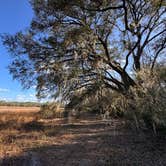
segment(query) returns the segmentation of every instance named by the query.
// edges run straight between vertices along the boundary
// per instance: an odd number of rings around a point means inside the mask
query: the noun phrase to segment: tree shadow
[[[3,166],[68,166],[122,166],[126,165],[137,166],[144,166],[142,165],[151,166],[162,166],[166,165],[166,149],[165,140],[159,140],[155,138],[151,138],[142,134],[134,133],[124,129],[125,128],[116,128],[109,126],[104,123],[88,123],[83,123],[70,124],[52,125],[49,124],[45,126],[41,123],[34,127],[30,125],[30,129],[24,126],[22,128],[28,132],[33,130],[36,131],[44,130],[49,138],[54,137],[58,137],[62,136],[66,134],[65,140],[60,143],[53,142],[49,145],[43,145],[25,150],[23,154],[19,156],[14,156],[10,157],[6,156],[2,159],[0,165]],[[68,138],[69,135],[73,135],[73,137],[69,139]],[[22,137],[18,137],[14,139],[22,139]],[[25,138],[28,139],[25,135]]]

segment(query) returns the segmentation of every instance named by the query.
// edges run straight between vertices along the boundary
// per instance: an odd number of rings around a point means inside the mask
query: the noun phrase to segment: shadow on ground
[[[68,124],[64,122],[58,124],[50,122],[45,125],[41,122],[37,123],[32,123],[24,125],[20,130],[25,130],[27,133],[33,130],[36,131],[40,131],[44,132],[46,136],[50,139],[55,138],[50,145],[44,144],[34,148],[29,148],[25,150],[23,154],[19,156],[7,157],[7,156],[2,159],[0,165],[3,166],[166,166],[166,147],[165,140],[150,137],[141,133],[130,132],[122,127],[120,123],[116,120],[112,120],[111,125],[109,125],[102,121],[84,121],[86,120]],[[18,136],[16,139],[18,140],[24,138]],[[25,135],[24,139],[28,139],[28,135]]]

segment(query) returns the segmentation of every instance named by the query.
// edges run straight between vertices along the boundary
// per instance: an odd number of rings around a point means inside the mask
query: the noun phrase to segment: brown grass
[[[148,136],[132,132],[125,129],[120,121],[113,119],[109,124],[95,117],[87,117],[83,119],[76,119],[70,118],[46,120],[38,119],[38,111],[19,112],[21,111],[14,112],[9,110],[5,114],[3,110],[0,114],[0,166],[20,166],[24,165],[26,166],[34,165],[34,161],[40,166],[42,162],[42,166],[73,166],[86,165],[95,166],[99,165],[104,166],[118,165],[116,166],[127,165],[134,165],[138,166],[147,165],[147,166],[156,165],[160,162],[160,166],[166,164],[165,157],[166,159],[166,146],[164,142],[155,141]],[[19,108],[24,110],[24,108]]]
[[[0,106],[0,128],[9,128],[15,126],[22,125],[22,123],[26,123],[37,120],[37,114],[40,110],[40,107],[26,107],[10,106]]]
[[[0,106],[0,113],[35,113],[39,111],[40,109],[40,107],[29,107],[15,106]]]

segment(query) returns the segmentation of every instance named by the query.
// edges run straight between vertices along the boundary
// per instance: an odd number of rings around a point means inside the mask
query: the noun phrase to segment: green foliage
[[[19,32],[14,35],[10,35],[6,34],[2,36],[3,43],[13,56],[12,62],[9,66],[9,69],[14,78],[19,80],[25,88],[29,88],[34,85],[37,85],[37,97],[42,98],[49,97],[53,98],[60,97],[67,101],[79,92],[84,92],[94,87],[100,82],[100,86],[105,89],[113,90],[122,93],[126,93],[130,87],[137,85],[130,73],[135,73],[144,67],[141,60],[148,56],[151,62],[150,66],[154,67],[157,62],[158,56],[163,54],[166,42],[164,37],[165,33],[164,15],[165,11],[164,5],[158,5],[157,0],[154,6],[151,1],[139,0],[137,2],[124,0],[122,1],[117,0],[113,1],[73,0],[67,1],[51,0],[47,1],[43,0],[31,0],[30,2],[34,11],[34,16],[29,28],[24,31]],[[143,63],[148,64],[147,60]],[[149,49],[152,52],[149,54]]]

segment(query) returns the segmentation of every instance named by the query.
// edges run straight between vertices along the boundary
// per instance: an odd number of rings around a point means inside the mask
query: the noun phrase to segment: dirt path
[[[57,121],[43,121],[43,124],[45,124],[45,130],[42,131],[47,135],[46,144],[42,143],[40,147],[31,148],[24,152],[24,154],[16,157],[5,158],[1,165],[6,166],[10,165],[11,166],[166,166],[166,147],[165,140],[152,139],[148,136],[141,134],[135,133],[124,129],[121,123],[117,120],[112,120],[110,124],[104,122],[100,120],[82,120],[77,122],[68,124],[65,120],[57,123]]]

